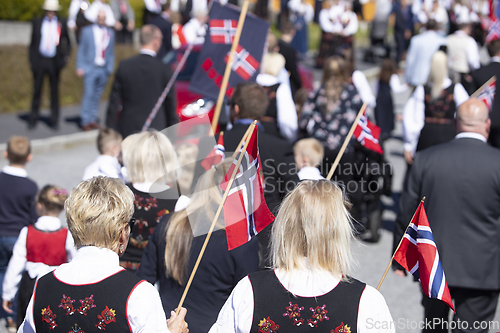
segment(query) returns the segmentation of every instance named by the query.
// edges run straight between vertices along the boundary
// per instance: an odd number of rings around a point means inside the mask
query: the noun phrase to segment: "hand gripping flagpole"
[[[349,132],[345,139],[343,144],[330,170],[326,179],[331,181],[332,176],[338,165],[340,160],[343,155],[348,144],[361,117],[364,113],[368,104],[364,103],[358,113],[356,118],[353,123]]]
[[[141,131],[143,132],[148,130],[157,114],[167,95],[170,91],[172,86],[175,82],[180,72],[184,66],[195,44],[194,40],[193,42],[189,43],[187,48],[184,53],[167,85],[158,99],[147,119]],[[208,11],[210,11],[214,0],[211,0],[208,5]]]
[[[231,49],[229,55],[226,67],[220,89],[219,94],[212,121],[212,132],[215,133],[219,119],[224,98],[227,88],[232,68],[234,57],[240,38],[246,16],[248,9],[249,4],[249,0],[245,0],[242,7],[239,18],[236,31]]]
[[[489,86],[495,79],[496,81],[496,77],[495,75],[493,76],[470,96],[470,98],[477,98],[485,88]]]
[[[223,196],[221,202],[215,215],[210,228],[206,237],[195,264],[193,270],[187,283],[180,301],[177,308],[177,313],[178,315],[183,304],[195,274],[198,268],[200,262],[206,249],[208,243],[216,223],[223,208],[225,202],[233,184],[236,175],[238,171],[247,148],[249,144],[250,140],[246,140],[245,145],[243,148],[227,186]],[[250,136],[255,128],[257,121],[254,121],[252,125],[250,125]]]
[[[394,259],[395,254],[396,254],[400,247],[408,229],[412,221],[414,220],[418,208],[418,206],[409,223],[403,234],[403,235],[397,247],[394,252],[386,269],[376,289],[379,290],[382,284],[386,277]],[[421,199],[421,203],[424,203],[425,199],[425,196]]]

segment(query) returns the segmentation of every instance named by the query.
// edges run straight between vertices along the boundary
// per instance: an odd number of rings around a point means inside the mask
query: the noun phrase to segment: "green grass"
[[[0,80],[0,113],[10,113],[30,110],[33,90],[33,76],[29,66],[28,55],[28,47],[20,46],[0,46],[0,63],[2,67],[2,80]],[[73,48],[70,60],[61,73],[59,89],[60,101],[61,106],[78,104],[80,103],[83,90],[83,84],[81,79],[76,76],[75,69],[76,48]],[[127,58],[137,53],[130,45],[116,45],[116,55],[115,66],[117,66],[120,60]],[[42,89],[42,108],[47,108],[50,104],[50,88],[47,76]],[[103,99],[108,99],[113,77],[110,77],[107,87],[103,95]]]

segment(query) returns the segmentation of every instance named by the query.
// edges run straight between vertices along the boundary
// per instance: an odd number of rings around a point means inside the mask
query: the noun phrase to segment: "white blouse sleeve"
[[[290,86],[285,83],[281,83],[277,90],[276,94],[277,112],[277,123],[280,130],[280,134],[290,142],[294,142],[296,138],[298,129],[298,121],[297,114],[294,101],[291,93]]]
[[[405,83],[401,83],[399,76],[400,75],[394,74],[393,74],[390,79],[389,84],[392,91],[397,94],[397,93],[401,93],[407,91],[408,87],[409,86]]]
[[[476,41],[471,36],[469,39],[468,46],[466,49],[468,64],[471,70],[479,69],[480,65],[480,61],[479,50]]]
[[[127,304],[127,313],[130,326],[133,333],[141,332],[146,333],[153,332],[151,333],[169,332],[167,325],[166,318],[158,292],[154,286],[148,282],[144,281],[135,288],[130,295]]]
[[[357,90],[363,102],[363,103],[367,103],[368,107],[374,108],[376,105],[376,99],[373,93],[366,77],[364,73],[358,70],[355,70],[352,75],[352,79],[353,83]]]
[[[456,83],[454,89],[454,100],[457,108],[464,102],[468,100],[469,98],[469,96],[467,92],[463,86],[460,83]]]
[[[350,12],[349,22],[347,26],[343,29],[343,31],[346,36],[350,36],[355,34],[357,32],[359,25],[357,16],[354,12]]]
[[[250,332],[253,319],[254,304],[253,293],[253,289],[250,281],[248,277],[244,277],[235,287],[219,313],[216,323],[210,329],[209,333],[246,333]]]
[[[420,133],[424,125],[425,119],[425,106],[424,102],[425,94],[423,86],[419,84],[405,106],[403,112],[403,128],[404,150],[415,153]]]
[[[327,9],[322,9],[319,14],[319,22],[320,26],[323,31],[328,33],[332,33],[336,32],[335,29],[335,25],[330,19],[330,11]]]
[[[27,232],[27,227],[23,227],[13,248],[13,253],[11,258],[10,258],[3,282],[2,298],[9,301],[13,300],[19,288],[23,273],[25,270],[27,260],[26,258],[27,252],[26,248]]]
[[[365,289],[362,294],[359,305],[357,326],[358,328],[358,333],[395,333],[395,326],[389,310],[384,298],[381,293],[371,286],[366,285]]]

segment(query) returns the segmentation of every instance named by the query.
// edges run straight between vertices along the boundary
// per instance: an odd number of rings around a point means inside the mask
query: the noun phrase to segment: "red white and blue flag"
[[[394,255],[394,259],[409,272],[420,281],[423,293],[429,297],[441,300],[444,302],[454,311],[452,300],[448,287],[443,269],[440,261],[438,252],[423,204],[423,202],[421,202],[407,230],[399,247]]]
[[[261,167],[258,146],[258,131],[254,130],[250,138],[246,151],[240,151],[226,175],[220,186],[224,191],[229,190],[229,193],[223,207],[224,211],[224,219],[228,245],[228,249],[231,250],[244,244],[254,237],[274,220],[274,216],[270,211],[265,201],[260,173]],[[227,189],[228,183],[236,167],[237,162],[242,153],[244,155],[231,188]]]
[[[490,22],[490,27],[489,25],[488,33],[485,40],[486,43],[489,43],[494,40],[499,39],[500,39],[500,23],[499,19],[495,17],[493,21]]]
[[[212,43],[217,44],[217,43],[228,44],[232,44],[237,30],[237,20],[219,19],[213,19],[209,21],[209,30]]]
[[[210,12],[209,31],[207,31],[207,37],[199,54],[196,66],[189,85],[189,90],[211,99],[217,100],[227,64],[227,56],[232,47],[240,12],[239,8],[229,4],[222,6],[218,1],[214,1]],[[269,23],[251,13],[247,13],[235,55],[226,93],[226,96],[231,97],[234,87],[241,82],[254,81],[259,73],[258,69],[264,52]]]
[[[220,163],[225,157],[225,149],[223,139],[223,133],[222,131],[219,135],[218,142],[203,161],[200,163],[202,167],[206,170],[210,169],[213,165],[216,165]]]
[[[232,70],[242,77],[246,81],[252,77],[259,67],[260,63],[246,50],[240,45],[238,45],[234,57],[232,66]],[[229,56],[229,52],[224,59],[227,64]]]
[[[355,129],[353,134],[355,137],[363,146],[380,154],[383,154],[383,150],[379,142],[379,139],[381,131],[380,127],[369,121],[365,113],[361,117]]]
[[[490,82],[481,92],[478,96],[477,98],[485,103],[489,110],[491,112],[494,99],[496,91],[496,77],[494,77],[488,81],[490,81]]]

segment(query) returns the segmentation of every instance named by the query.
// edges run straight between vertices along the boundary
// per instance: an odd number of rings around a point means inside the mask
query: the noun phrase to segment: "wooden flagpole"
[[[178,315],[183,304],[195,274],[198,268],[200,262],[206,249],[207,245],[212,233],[216,223],[222,210],[235,178],[244,155],[244,153],[241,153],[239,158],[229,181],[225,191],[221,202],[215,215],[210,228],[206,237],[195,264],[193,270],[187,283],[180,301],[177,308],[177,313]],[[253,133],[257,121],[253,121],[255,122],[250,126],[250,133]],[[246,151],[250,141],[251,140],[247,140],[244,146],[242,152]]]
[[[250,132],[252,124],[251,124],[246,131],[244,135],[240,141],[235,151],[232,156],[234,158],[236,157],[240,149],[248,136]],[[256,124],[256,121],[253,122]]]
[[[395,255],[399,249],[400,245],[401,245],[403,240],[405,237],[406,232],[414,218],[418,209],[418,206],[417,208],[405,231],[396,249],[393,254],[387,267],[376,289],[379,290],[388,272],[391,267]],[[424,203],[425,199],[425,195],[421,200],[421,203]]]
[[[351,128],[348,134],[345,139],[340,151],[339,152],[330,170],[326,179],[330,181],[332,177],[335,170],[338,165],[340,160],[343,155],[348,144],[361,117],[365,110],[366,110],[367,105],[368,104],[364,103],[359,111],[355,120],[351,127]]]
[[[243,4],[238,22],[236,31],[226,67],[220,89],[219,94],[212,121],[212,130],[214,134],[219,120],[221,110],[228,84],[232,68],[233,61],[237,46],[239,45],[239,41],[248,9],[249,4],[249,0],[245,0]]]
[[[470,96],[470,98],[477,98],[484,89],[491,84],[493,80],[496,80],[496,76],[495,75],[493,76]]]

